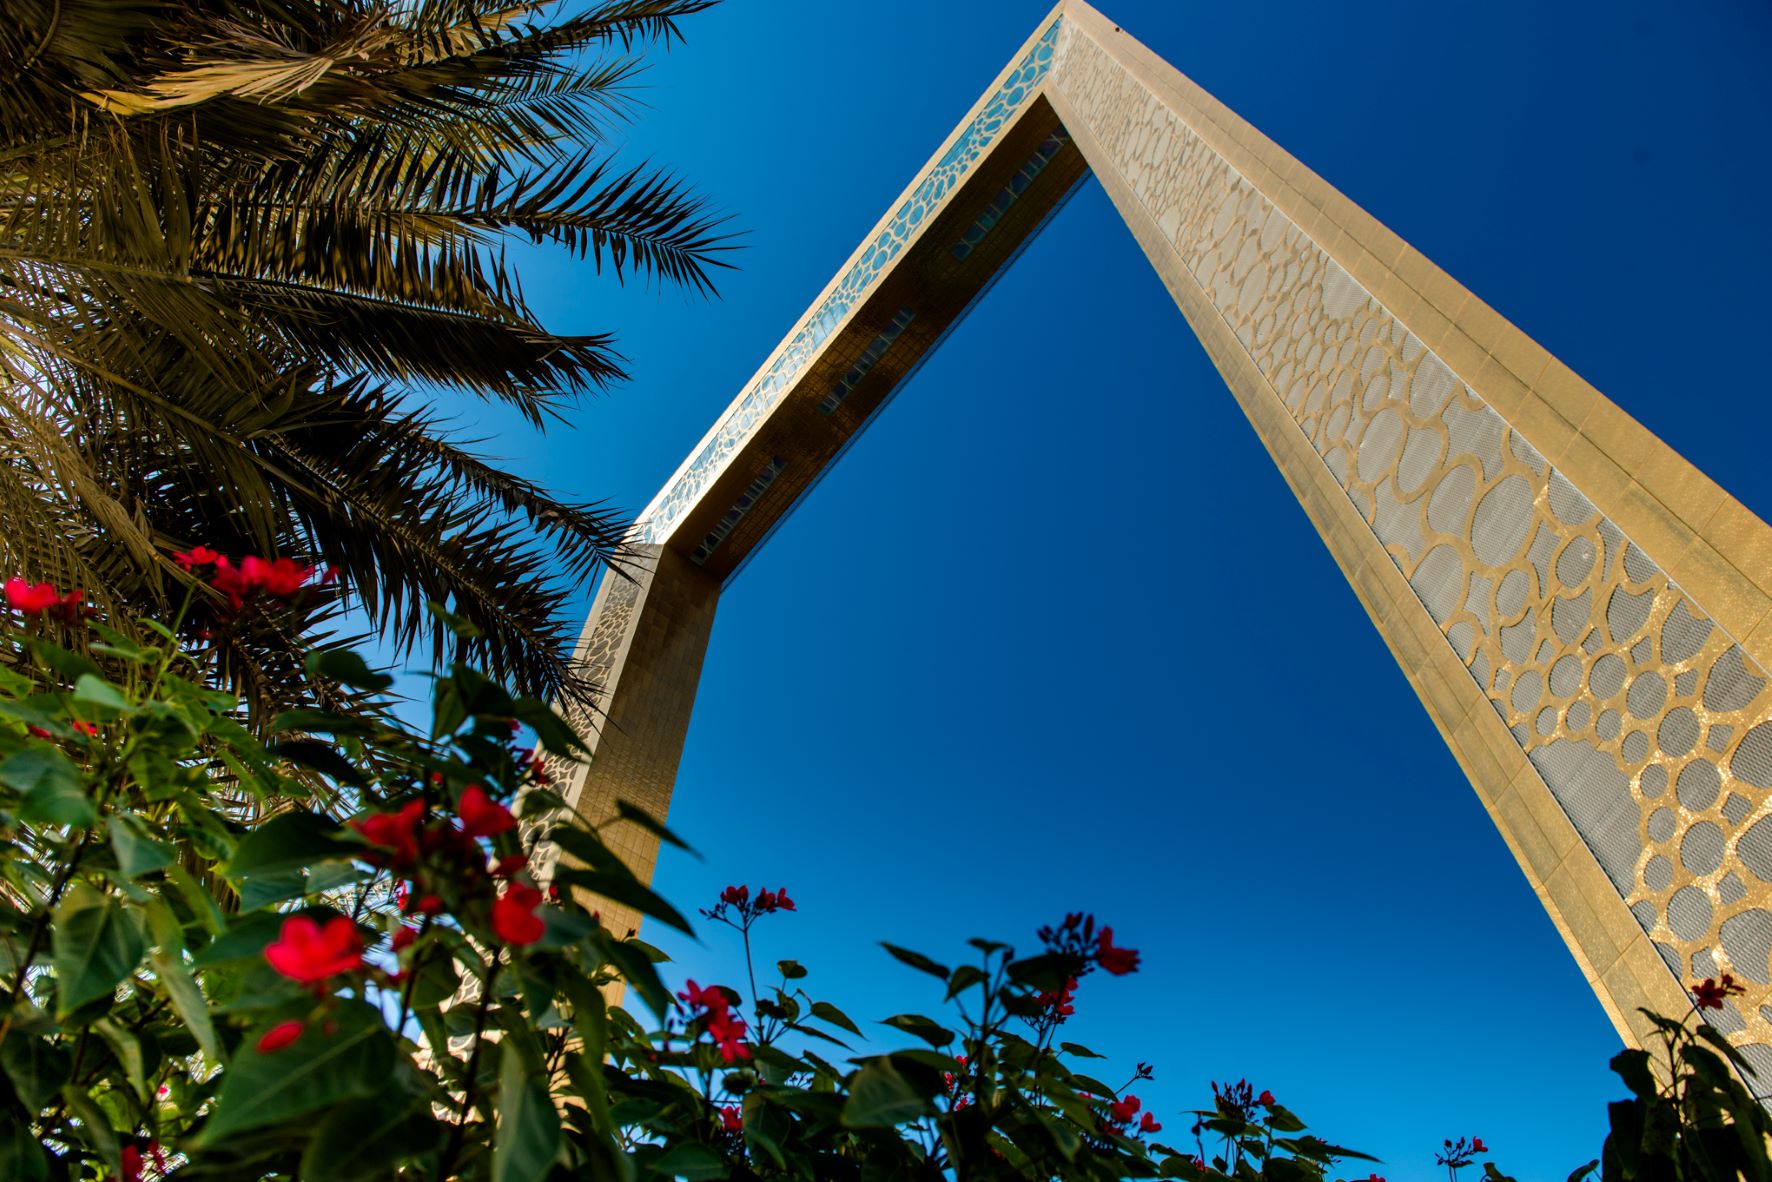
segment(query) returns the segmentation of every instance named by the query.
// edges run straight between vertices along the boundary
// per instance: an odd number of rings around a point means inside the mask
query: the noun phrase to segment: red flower
[[[1471,1148],[1474,1153],[1484,1153],[1489,1152],[1488,1147],[1485,1145],[1480,1137],[1473,1137]]]
[[[719,1109],[723,1130],[727,1132],[742,1132],[743,1124],[741,1110],[737,1107],[728,1105]]]
[[[1054,1016],[1060,1018],[1068,1017],[1074,1015],[1074,993],[1079,982],[1074,977],[1067,980],[1060,991],[1043,991],[1036,996],[1035,1002]]]
[[[335,916],[323,927],[305,916],[291,916],[282,923],[279,939],[266,947],[264,957],[279,973],[304,984],[317,984],[332,976],[357,970],[362,964],[362,946],[353,922],[345,916]]]
[[[1137,970],[1140,955],[1137,951],[1122,947],[1115,947],[1112,942],[1112,927],[1104,927],[1100,930],[1097,957],[1097,961],[1104,970],[1114,975],[1125,975]]]
[[[287,1047],[298,1039],[304,1031],[303,1022],[291,1020],[277,1024],[264,1033],[259,1039],[256,1045],[259,1052],[263,1054],[270,1054]]]
[[[191,570],[194,566],[214,564],[225,561],[224,556],[205,546],[197,546],[186,552],[175,553],[174,557],[180,566],[187,570]]]
[[[1365,1182],[1386,1182],[1385,1178],[1373,1172]]]
[[[750,1053],[741,1040],[746,1030],[746,1024],[743,1019],[731,1014],[729,1010],[723,1009],[710,1016],[707,1029],[709,1034],[715,1041],[724,1062],[730,1064],[736,1059],[749,1059]]]
[[[1141,1108],[1141,1101],[1134,1095],[1128,1094],[1127,1096],[1110,1104],[1110,1119],[1113,1123],[1122,1125],[1128,1123]]]
[[[61,599],[53,585],[48,583],[27,584],[22,578],[12,577],[4,585],[4,593],[9,606],[28,616],[39,615],[55,606]]]
[[[515,946],[528,946],[540,939],[546,926],[535,910],[542,902],[542,893],[535,888],[513,881],[492,905],[491,924],[495,934],[504,943]]]
[[[72,721],[70,725],[72,729],[81,734],[91,737],[96,737],[99,733],[99,727],[91,722],[79,721]]]
[[[33,725],[27,725],[27,731],[30,736],[41,739],[49,739],[53,738],[52,733],[43,728]]]
[[[4,594],[8,605],[26,616],[35,616],[47,613],[58,616],[70,622],[75,621],[87,611],[80,606],[84,596],[83,591],[73,590],[62,596],[50,583],[27,584],[22,578],[12,577],[4,583]]]
[[[214,555],[215,570],[210,579],[210,585],[227,596],[233,608],[239,611],[247,598],[261,592],[274,598],[288,600],[296,594],[312,575],[315,568],[288,558],[265,559],[254,556],[245,557],[238,567],[224,555]]]
[[[143,1158],[140,1148],[133,1144],[123,1145],[120,1155],[121,1182],[143,1182]]]
[[[351,821],[350,826],[371,844],[393,851],[392,865],[401,870],[415,865],[419,857],[418,832],[421,826],[425,804],[423,800],[414,800],[405,805],[396,813],[377,813]]]
[[[255,556],[248,556],[242,561],[241,574],[248,584],[275,598],[288,600],[307,582],[316,569],[312,566],[299,563],[289,558],[262,559]]]
[[[556,902],[560,902],[562,897],[558,884],[550,882],[547,887],[547,896],[550,901]],[[597,914],[592,918],[601,918]]]
[[[1139,1126],[1140,1132],[1150,1134],[1161,1131],[1162,1125],[1154,1117],[1153,1113],[1146,1111],[1140,1119]]]
[[[413,898],[407,887],[403,884],[398,895],[398,900],[403,911],[409,914],[416,913],[425,916],[435,916],[444,912],[444,905],[441,899],[434,894],[424,894]]]
[[[691,1009],[704,1009],[714,1013],[724,1013],[728,1010],[730,1003],[724,992],[717,986],[700,987],[693,979],[688,979],[684,991],[678,993],[678,997]]]
[[[497,859],[490,868],[490,872],[494,877],[505,878],[513,877],[527,869],[528,864],[526,856],[521,854],[514,854]]]
[[[727,904],[742,907],[749,901],[749,888],[745,886],[729,886],[722,891],[721,901]]]
[[[1256,1099],[1257,1103],[1267,1106],[1273,1106],[1275,1103],[1275,1099],[1270,1090],[1264,1090]]]
[[[516,819],[503,805],[491,799],[479,784],[470,784],[463,793],[459,808],[464,833],[471,838],[488,837],[509,830],[517,824]]]
[[[417,939],[419,932],[410,926],[401,925],[393,934],[391,942],[391,949],[396,955],[412,944]]]

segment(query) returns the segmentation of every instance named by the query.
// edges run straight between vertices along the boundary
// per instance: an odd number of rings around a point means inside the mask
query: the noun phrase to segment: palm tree
[[[725,240],[702,201],[666,172],[613,166],[604,150],[609,127],[626,116],[638,50],[679,37],[677,21],[714,0],[598,0],[582,11],[562,11],[558,0],[9,0],[0,49],[11,73],[0,95],[0,571],[79,587],[115,615],[166,615],[194,580],[171,556],[198,543],[226,552],[292,555],[335,567],[375,625],[405,649],[447,642],[427,605],[440,602],[474,630],[466,655],[533,694],[573,693],[564,598],[604,563],[619,562],[624,522],[604,504],[563,503],[447,436],[423,392],[437,386],[511,404],[536,426],[625,375],[608,336],[556,336],[537,322],[500,250],[508,235],[559,245],[596,266],[707,292]],[[221,636],[226,672],[264,701],[287,695],[299,669],[289,617],[216,628],[227,607],[212,596],[187,623]]]

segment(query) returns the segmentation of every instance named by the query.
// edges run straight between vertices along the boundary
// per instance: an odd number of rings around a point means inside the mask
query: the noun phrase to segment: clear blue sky
[[[1138,1091],[1175,1133],[1214,1078],[1249,1076],[1331,1138],[1382,1155],[1391,1182],[1438,1177],[1431,1154],[1443,1136],[1481,1134],[1509,1173],[1554,1181],[1599,1151],[1616,1037],[1521,874],[1357,603],[1097,185],[1089,182],[723,597],[670,819],[705,857],[664,856],[656,884],[680,904],[709,903],[727,881],[787,885],[802,910],[761,930],[765,957],[795,956],[814,970],[807,984],[860,1019],[939,1006],[929,981],[892,963],[873,941],[886,938],[953,960],[970,934],[1021,942],[1069,909],[1092,910],[1146,958],[1136,977],[1087,981],[1072,1037],[1159,1073]],[[1107,0],[1102,10],[1400,233],[1759,512],[1772,516],[1764,352],[1772,172],[1763,145],[1772,99],[1772,10],[1749,0],[1669,8],[1638,3],[1332,4]],[[586,265],[538,259],[524,282],[556,330],[619,330],[636,379],[540,442],[499,417],[472,412],[499,452],[566,495],[643,506],[1047,10],[1041,0],[904,0],[886,7],[783,0],[736,1],[687,23],[690,41],[657,67],[630,150],[679,168],[733,215],[748,244],[714,304],[597,279]],[[698,980],[740,981],[737,947],[716,929],[699,945],[649,930]]]

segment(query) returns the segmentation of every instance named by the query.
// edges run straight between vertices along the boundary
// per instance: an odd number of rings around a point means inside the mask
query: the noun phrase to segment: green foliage
[[[603,561],[620,560],[625,521],[605,504],[564,502],[475,452],[427,402],[437,387],[508,404],[537,428],[625,375],[610,336],[551,333],[526,303],[505,249],[512,238],[553,246],[613,272],[709,291],[725,237],[702,201],[665,171],[615,166],[605,149],[607,128],[628,116],[640,49],[678,38],[680,21],[712,0],[342,0],[289,4],[268,0],[8,0],[0,38],[8,80],[0,97],[0,379],[0,571],[83,591],[115,619],[167,618],[194,577],[172,555],[200,543],[228,554],[296,554],[337,569],[372,621],[398,644],[442,652],[454,642],[426,605],[443,601],[474,627],[467,650],[504,678],[544,696],[578,688],[566,658],[575,624],[558,610]],[[297,609],[239,615],[217,591],[180,623],[186,636],[212,635],[224,681],[266,710],[309,693],[303,634],[336,610],[326,594]],[[14,776],[47,776],[29,811],[47,823],[87,824],[54,769],[17,767]],[[322,656],[317,670],[340,684],[323,696],[330,708],[380,679]],[[135,626],[121,626],[94,651],[141,660]]]
[[[1598,1166],[1602,1182],[1657,1182],[1666,1178],[1696,1182],[1769,1182],[1772,1172],[1766,1149],[1772,1136],[1772,1118],[1744,1081],[1754,1081],[1753,1068],[1712,1026],[1673,1021],[1645,1010],[1662,1043],[1660,1056],[1643,1049],[1625,1049],[1610,1062],[1632,1095],[1609,1105],[1610,1130],[1600,1159],[1571,1176],[1571,1182]],[[1731,978],[1724,974],[1717,998],[1733,990]]]
[[[210,657],[159,638],[76,660],[35,632],[0,650],[0,766],[24,769],[0,780],[0,1175],[10,1179],[326,1179],[331,1182],[737,1179],[1097,1179],[1163,1176],[1197,1182],[1326,1182],[1357,1153],[1311,1135],[1298,1115],[1244,1083],[1214,1087],[1212,1107],[1161,1122],[1130,1090],[1152,1073],[1143,1063],[1119,1086],[1101,1080],[1102,1055],[1061,1037],[1080,979],[1108,991],[1127,961],[1083,915],[1046,930],[1032,955],[982,939],[953,967],[889,944],[885,953],[928,975],[919,1007],[880,1021],[884,1053],[855,1053],[861,1026],[806,986],[815,974],[797,959],[777,960],[778,984],[756,986],[752,928],[798,908],[785,890],[731,888],[702,916],[741,934],[748,991],[691,982],[673,999],[659,975],[656,949],[604,929],[592,911],[620,900],[654,919],[689,927],[682,913],[642,885],[595,831],[556,823],[562,803],[514,732],[539,717],[563,746],[576,742],[547,708],[462,665],[438,678],[435,723],[420,732],[375,709],[335,717],[315,710],[248,728],[233,697],[208,689]],[[1634,1098],[1614,1104],[1602,1178],[1768,1179],[1766,1115],[1730,1068],[1744,1066],[1716,1033],[1667,1021],[1668,1078],[1640,1051],[1615,1061]],[[373,672],[332,651],[308,667],[375,689]],[[28,807],[47,781],[86,808],[47,816]],[[547,846],[562,855],[551,902],[541,884]],[[359,814],[344,826],[309,803],[319,797]],[[1484,1147],[1457,1143],[1452,1178]],[[624,986],[645,1008],[609,1004]]]

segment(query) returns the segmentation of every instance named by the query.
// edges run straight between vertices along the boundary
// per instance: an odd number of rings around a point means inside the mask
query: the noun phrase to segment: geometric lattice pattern
[[[1163,230],[1483,690],[1675,975],[1687,979],[1729,970],[1753,985],[1747,999],[1711,1019],[1772,1075],[1772,909],[1772,700],[1768,677],[1636,547],[1469,387],[1252,185],[1089,39],[1061,34],[1055,82],[1074,108],[1112,111],[1103,142]]]

